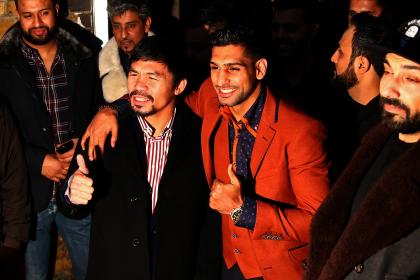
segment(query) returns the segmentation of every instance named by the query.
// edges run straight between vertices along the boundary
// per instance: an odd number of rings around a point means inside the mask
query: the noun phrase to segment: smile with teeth
[[[231,93],[236,89],[232,88],[220,88],[220,91],[225,94],[227,94]]]

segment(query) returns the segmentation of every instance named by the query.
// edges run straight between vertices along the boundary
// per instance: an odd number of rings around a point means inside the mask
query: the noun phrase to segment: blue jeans
[[[26,280],[43,280],[47,279],[50,258],[51,234],[51,227],[54,222],[59,232],[62,237],[67,248],[72,262],[72,269],[76,279],[81,280],[85,279],[88,259],[89,247],[91,216],[85,218],[80,220],[71,219],[67,218],[57,211],[57,205],[51,202],[47,208],[37,214],[36,234],[35,239],[28,242],[25,254]]]

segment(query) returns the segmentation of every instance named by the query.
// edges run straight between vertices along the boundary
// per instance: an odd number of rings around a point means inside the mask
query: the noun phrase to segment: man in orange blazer
[[[212,54],[210,63],[211,79],[207,79],[198,91],[187,97],[186,101],[196,114],[203,118],[201,141],[204,165],[208,182],[211,187],[210,206],[222,214],[223,226],[223,252],[226,266],[224,272],[223,279],[244,279],[262,278],[266,280],[289,279],[302,279],[302,261],[306,258],[310,222],[313,215],[327,194],[328,190],[326,155],[323,143],[325,139],[325,130],[321,124],[275,98],[263,83],[268,64],[263,52],[264,48],[251,29],[240,26],[218,30],[211,36]]]
[[[217,31],[212,36],[211,79],[207,79],[198,91],[187,97],[186,101],[196,114],[203,118],[201,141],[204,166],[211,191],[209,202],[211,207],[222,214],[224,267],[222,278],[226,280],[247,279],[263,279],[268,280],[289,279],[301,279],[303,270],[302,265],[307,255],[307,245],[309,238],[309,225],[313,215],[327,194],[328,188],[326,153],[323,145],[326,133],[321,123],[305,115],[276,98],[264,84],[264,78],[267,71],[267,60],[262,51],[265,47],[252,30],[242,26],[236,26]],[[85,135],[91,137],[91,143],[102,143],[108,131],[114,131],[111,142],[115,143],[115,118],[111,108],[105,108],[98,114]]]

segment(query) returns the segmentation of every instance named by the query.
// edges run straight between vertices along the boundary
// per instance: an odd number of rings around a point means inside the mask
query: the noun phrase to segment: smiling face
[[[130,54],[138,43],[145,37],[150,30],[151,20],[150,16],[144,22],[139,15],[137,11],[128,10],[120,15],[112,17],[112,28],[115,39],[120,49],[124,51],[126,54]]]
[[[253,58],[246,53],[245,47],[238,45],[228,45],[226,46],[216,46],[212,48],[212,55],[210,63],[211,79],[221,105],[226,105],[239,112],[245,111],[250,108],[257,98],[260,92],[260,83],[265,75],[266,67],[266,59],[261,59],[255,62]]]
[[[51,41],[56,31],[56,19],[58,11],[58,5],[53,6],[52,0],[18,0],[17,11],[19,16],[19,20],[22,32],[23,38],[27,43],[34,45],[44,45]]]
[[[419,64],[393,53],[388,53],[386,57],[384,73],[380,83],[381,104],[383,112],[383,122],[388,126],[399,132],[411,134],[420,131],[420,64]]]
[[[157,116],[166,114],[171,115],[175,106],[175,96],[180,93],[178,87],[174,87],[173,76],[166,65],[162,63],[154,61],[145,61],[139,60],[132,63],[128,75],[128,89],[130,93],[130,104],[134,111],[142,116],[147,117],[152,115]]]

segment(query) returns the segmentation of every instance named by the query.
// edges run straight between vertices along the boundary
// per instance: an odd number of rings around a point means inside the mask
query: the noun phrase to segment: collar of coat
[[[356,266],[383,248],[396,242],[403,236],[418,227],[420,222],[420,212],[418,208],[420,204],[420,142],[418,142],[388,168],[360,205],[349,221],[349,216],[354,196],[365,174],[385,144],[391,132],[382,125],[378,125],[367,136],[349,164],[333,187],[330,193],[314,217],[311,226],[311,252],[309,258],[306,279],[341,279],[346,275]]]
[[[59,28],[56,37],[61,46],[64,50],[66,52],[72,53],[77,58],[81,60],[92,57],[92,52],[85,46],[76,39],[73,35],[61,28]],[[0,56],[6,59],[15,54],[20,48],[20,43],[22,35],[22,32],[18,22],[11,27],[9,29],[0,40]]]
[[[121,64],[121,63],[118,51],[118,46],[116,41],[113,36],[102,49],[99,55],[99,67],[100,77],[102,81],[102,85],[103,95],[105,100],[110,103],[118,99],[124,95],[128,93],[127,84],[127,77]]]

